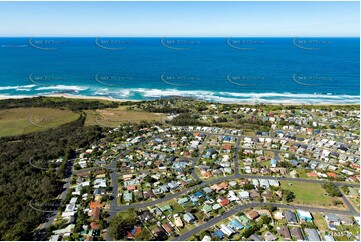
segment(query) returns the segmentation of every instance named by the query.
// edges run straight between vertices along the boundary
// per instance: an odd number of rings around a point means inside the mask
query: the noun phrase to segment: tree
[[[134,209],[129,209],[125,211],[117,214],[117,215],[113,217],[110,223],[109,230],[109,232],[113,239],[120,240],[125,238],[128,231],[132,230],[133,229],[135,224],[138,222],[135,215]]]
[[[288,190],[284,190],[283,193],[283,197],[286,202],[292,202],[294,200],[295,196],[295,195],[292,191]]]

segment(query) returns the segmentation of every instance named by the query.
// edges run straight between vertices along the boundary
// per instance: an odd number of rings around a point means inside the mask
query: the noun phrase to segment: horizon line
[[[293,36],[295,35],[289,36],[112,36],[108,35],[98,36],[100,35],[94,36],[73,36],[69,35],[69,36],[64,35],[48,36],[43,35],[39,36],[34,35],[30,36],[0,36],[0,38],[360,38],[360,36]]]

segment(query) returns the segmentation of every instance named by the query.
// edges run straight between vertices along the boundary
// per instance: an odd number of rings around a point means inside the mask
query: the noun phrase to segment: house
[[[170,234],[174,231],[173,227],[171,226],[170,225],[168,222],[164,222],[162,225],[162,226],[167,233]]]
[[[220,229],[216,231],[211,234],[213,238],[214,237],[218,237],[220,241],[221,240],[223,238],[224,234]]]
[[[183,217],[183,220],[188,223],[191,223],[195,221],[195,217],[190,213],[186,213]]]
[[[153,198],[155,195],[153,191],[151,190],[147,191],[143,191],[144,200],[145,199]]]
[[[143,210],[145,211],[141,211],[139,215],[138,215],[141,220],[143,221],[147,221],[151,219],[151,214],[149,210]]]
[[[222,206],[221,205],[217,203],[218,204],[213,205],[212,208],[213,210],[217,210],[221,208]]]
[[[270,162],[270,166],[273,168],[277,167],[277,160],[276,160],[272,158]]]
[[[260,194],[255,190],[253,189],[249,191],[249,196],[253,199],[260,198]]]
[[[162,237],[165,233],[164,229],[158,226],[155,227],[155,228],[151,230],[151,233],[157,238]]]
[[[206,204],[202,207],[202,211],[205,213],[211,212],[212,210],[212,206],[211,206],[207,204]]]
[[[336,226],[339,226],[341,224],[341,220],[340,219],[337,215],[333,214],[326,214],[324,218],[325,218],[325,219],[328,224],[332,224]]]
[[[239,192],[238,193],[239,197],[242,199],[249,199],[249,192],[245,191],[241,191]]]
[[[88,215],[92,217],[90,218],[94,221],[99,221],[100,217],[100,208],[98,207],[93,208],[91,211],[90,211]]]
[[[129,191],[124,191],[123,194],[123,198],[125,202],[131,202],[133,199],[132,193]]]
[[[248,219],[253,220],[259,217],[259,215],[256,211],[252,210],[248,212],[244,212],[245,215]]]
[[[334,237],[330,235],[325,235],[324,238],[325,241],[335,241]]]
[[[173,211],[172,207],[168,204],[165,205],[161,207],[160,206],[160,210],[163,212],[168,211]]]
[[[258,212],[260,216],[265,216],[272,217],[272,216],[271,212],[267,209],[260,209],[256,211]]]
[[[221,197],[216,201],[223,207],[229,204],[229,200],[227,198]]]
[[[312,241],[321,241],[320,237],[319,236],[318,231],[314,229],[305,228],[304,231],[305,231],[307,240]]]
[[[187,203],[189,201],[187,197],[183,197],[185,198],[179,198],[177,202],[178,204],[183,205]]]
[[[232,190],[228,192],[228,200],[232,202],[235,201],[239,201],[239,199],[236,195],[234,191],[233,192]]]
[[[311,178],[315,178],[319,176],[318,175],[316,172],[310,172],[306,173],[307,176]]]
[[[289,240],[293,239],[292,238],[289,230],[287,226],[282,226],[282,227],[277,229],[277,233],[281,235],[284,239]]]
[[[284,216],[282,212],[280,211],[276,211],[273,216],[276,220],[280,220],[284,218]]]
[[[49,240],[50,241],[59,241],[60,236],[58,235],[52,235]]]
[[[354,221],[350,218],[344,215],[340,215],[339,217],[341,221],[342,224],[352,226],[354,223]]]
[[[267,199],[271,199],[272,197],[272,192],[268,190],[267,190],[262,193],[262,197],[267,200]]]
[[[244,227],[237,219],[233,219],[228,225],[228,227],[232,228],[233,229],[240,230],[244,228]]]
[[[202,240],[203,241],[211,241],[211,237],[207,235],[205,235]]]
[[[297,219],[295,213],[289,210],[288,209],[285,213],[285,216],[287,223],[296,224],[297,224]]]
[[[313,218],[311,214],[312,213],[307,212],[309,211],[297,210],[297,212],[298,216],[301,221],[307,221],[305,222],[312,221],[313,219]]]
[[[249,238],[250,240],[255,241],[263,241],[262,237],[258,236],[260,235],[252,234]]]
[[[179,227],[183,227],[184,226],[183,222],[181,218],[177,213],[175,216],[174,214],[174,218],[175,226]]]
[[[245,215],[242,215],[237,218],[243,225],[244,225],[248,224],[249,220]]]
[[[277,180],[269,180],[269,184],[270,186],[279,187],[280,185],[279,181]]]
[[[228,237],[235,233],[235,231],[229,227],[224,224],[221,224],[220,229],[223,233],[227,235]]]
[[[259,179],[260,185],[262,187],[266,189],[267,188],[269,188],[270,184],[269,185],[269,180],[265,179]]]
[[[296,237],[298,241],[300,241],[304,240],[301,229],[299,228],[301,227],[292,227],[291,231],[290,231],[292,236]]]
[[[277,236],[268,231],[264,234],[265,241],[274,241],[278,239]]]
[[[59,235],[70,236],[70,235],[73,231],[75,227],[75,224],[69,224],[68,226],[62,229],[54,230],[53,232],[55,235]]]
[[[290,173],[290,176],[293,178],[297,178],[299,176],[296,170],[292,170]]]
[[[130,239],[134,239],[136,235],[137,236],[139,234],[141,234],[141,227],[138,226],[138,227],[133,228],[132,230],[127,232],[127,237]]]
[[[203,188],[203,191],[207,194],[209,194],[213,192],[213,191],[210,187],[207,187]]]

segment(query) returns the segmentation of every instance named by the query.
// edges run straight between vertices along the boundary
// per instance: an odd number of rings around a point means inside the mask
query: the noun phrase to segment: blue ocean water
[[[154,99],[171,96],[190,96],[207,100],[223,102],[306,103],[359,103],[360,91],[360,38],[179,38],[46,38],[41,38],[0,38],[0,96],[36,96],[62,93],[76,95],[110,97],[127,100],[137,100]]]

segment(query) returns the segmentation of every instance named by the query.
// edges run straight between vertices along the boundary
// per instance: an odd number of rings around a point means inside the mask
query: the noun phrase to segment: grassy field
[[[323,214],[317,213],[312,213],[312,214],[314,218],[314,224],[317,226],[319,231],[324,232],[329,230],[326,222],[322,215]]]
[[[13,109],[0,110],[0,137],[9,136],[19,135],[39,131],[43,131],[47,129],[56,127],[73,121],[79,118],[81,116],[77,113],[73,112],[69,110],[65,110],[48,108],[15,108]]]
[[[334,198],[327,195],[326,191],[322,188],[321,184],[317,184],[304,182],[281,182],[281,187],[284,189],[294,192],[295,196],[295,198],[293,202],[294,203],[302,205],[310,205],[326,207],[334,206],[332,202],[335,199],[340,199],[338,198]],[[345,207],[343,206],[339,206],[336,208],[342,209]]]
[[[133,122],[138,123],[142,121],[160,121],[164,118],[164,114],[160,114],[140,111],[130,111],[126,110],[126,105],[121,107],[112,109],[92,110],[86,110],[87,117],[84,125],[96,125],[108,127],[114,127],[118,126],[122,123]]]

